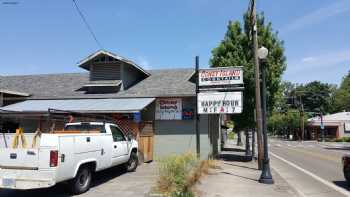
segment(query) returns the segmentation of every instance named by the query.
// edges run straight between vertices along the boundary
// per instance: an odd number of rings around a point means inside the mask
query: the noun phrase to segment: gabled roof
[[[130,98],[135,97],[170,97],[193,96],[195,95],[195,84],[188,80],[192,74],[194,69],[188,69],[183,69],[149,70],[150,76],[126,90],[122,90],[116,93],[94,94],[88,94],[84,91],[82,91],[82,87],[90,82],[88,73],[74,73],[52,74],[27,75],[15,76],[5,76],[1,77],[0,89],[10,90],[20,92],[25,92],[31,95],[26,99],[65,99],[104,98],[117,98],[126,97]]]
[[[149,73],[143,69],[138,65],[134,62],[133,61],[118,55],[110,52],[108,51],[102,50],[100,50],[90,55],[84,59],[77,63],[79,67],[80,67],[84,68],[84,64],[92,60],[96,57],[102,54],[105,55],[112,57],[120,61],[124,62],[133,66],[138,70],[145,74],[145,75],[150,76],[150,73]]]
[[[191,96],[195,96],[195,84],[188,80],[193,73],[194,69],[187,69],[181,68],[183,69],[174,69],[154,70],[150,70],[151,76],[143,80],[125,91],[120,92],[119,96],[128,97],[172,97]]]
[[[19,92],[25,92],[31,95],[29,98],[32,99],[43,99],[62,98],[74,96],[84,95],[84,91],[77,91],[85,84],[89,83],[89,73],[65,73],[63,74],[50,74],[28,75],[4,76],[1,79],[0,88],[3,89]]]

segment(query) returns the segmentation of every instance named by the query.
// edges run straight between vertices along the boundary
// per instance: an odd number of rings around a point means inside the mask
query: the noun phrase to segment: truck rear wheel
[[[350,184],[350,168],[348,167],[344,167],[343,171],[344,175],[345,178],[348,184]]]
[[[90,166],[84,166],[80,168],[76,176],[71,182],[71,190],[73,194],[80,194],[85,192],[89,190],[90,188],[91,181],[92,177],[92,173],[90,168],[88,167]]]
[[[136,152],[131,152],[131,154],[129,160],[125,165],[126,165],[126,168],[127,172],[131,172],[135,171],[138,165],[138,156]]]

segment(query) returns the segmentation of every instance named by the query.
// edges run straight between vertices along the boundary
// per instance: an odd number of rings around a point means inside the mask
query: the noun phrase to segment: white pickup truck
[[[36,147],[26,148],[16,148],[10,147],[15,134],[6,134],[0,135],[0,188],[25,190],[23,189],[29,189],[50,187],[60,182],[69,181],[72,193],[77,194],[83,193],[89,190],[93,173],[108,168],[118,165],[123,164],[128,172],[136,170],[138,163],[138,145],[137,141],[125,136],[115,124],[96,122],[88,123],[70,123],[66,125],[64,131],[51,133],[43,133],[38,141]],[[34,134],[29,135],[25,134],[26,138],[30,138]],[[6,143],[6,147],[2,146]]]

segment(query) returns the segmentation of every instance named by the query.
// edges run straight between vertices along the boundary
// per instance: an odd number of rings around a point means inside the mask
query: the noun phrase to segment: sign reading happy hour
[[[199,93],[198,96],[198,113],[201,114],[231,114],[242,113],[242,92],[209,92],[207,93]]]
[[[221,67],[221,68],[201,69],[199,72],[199,86],[206,86],[225,85],[230,85],[243,84],[243,71],[241,67]]]
[[[156,104],[155,119],[158,120],[181,120],[182,118],[182,102],[181,98],[160,98],[156,100]]]

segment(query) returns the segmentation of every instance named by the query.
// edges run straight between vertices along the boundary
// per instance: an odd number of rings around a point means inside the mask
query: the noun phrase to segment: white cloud
[[[338,51],[325,54],[319,54],[314,56],[310,56],[302,58],[299,60],[288,63],[288,71],[291,73],[296,73],[305,71],[309,71],[315,69],[327,68],[331,68],[335,66],[339,66],[339,64],[344,63],[342,66],[349,66],[350,62],[350,50],[344,50],[342,51]]]
[[[308,56],[294,61],[288,61],[287,69],[283,77],[285,81],[286,80],[301,83],[306,83],[314,80],[318,80],[329,83],[335,84],[339,84],[342,77],[345,73],[347,73],[350,67],[350,50],[343,50],[324,54],[316,54],[312,56]]]
[[[350,10],[350,1],[348,0],[340,0],[342,1],[337,1],[325,7],[322,7],[310,13],[299,18],[298,18],[287,25],[286,27],[282,28],[281,32],[284,33],[303,28],[303,27],[319,23],[323,20],[328,18],[331,17],[341,14]]]
[[[310,62],[316,61],[316,58],[314,57],[304,57],[306,58],[302,58],[301,62],[307,63]]]

